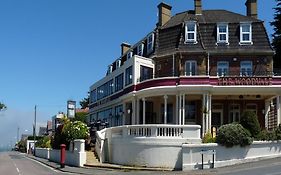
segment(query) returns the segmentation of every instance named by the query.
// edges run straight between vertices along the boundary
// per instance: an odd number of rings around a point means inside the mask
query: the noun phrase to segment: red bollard
[[[61,152],[60,163],[60,167],[63,168],[65,167],[65,153],[66,145],[65,144],[61,144],[60,146],[61,148]]]

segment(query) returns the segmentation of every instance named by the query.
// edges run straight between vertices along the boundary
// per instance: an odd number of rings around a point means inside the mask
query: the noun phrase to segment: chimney
[[[123,53],[125,53],[130,49],[131,45],[127,43],[124,43],[124,41],[121,45],[121,56],[125,54]]]
[[[202,1],[200,0],[194,0],[194,7],[195,15],[202,15]]]
[[[162,2],[162,4],[161,2],[158,6],[158,18],[159,16],[158,22],[158,26],[160,26],[160,27],[167,23],[170,20],[171,16],[171,11],[172,7],[171,6],[167,4]]]
[[[246,6],[247,12],[247,16],[253,17],[254,18],[258,18],[257,9],[257,0],[247,0],[245,4]]]

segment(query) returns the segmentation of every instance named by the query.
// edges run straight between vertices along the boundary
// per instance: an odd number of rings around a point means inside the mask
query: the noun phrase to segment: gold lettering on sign
[[[218,78],[218,85],[223,86],[228,86],[243,85],[247,86],[260,85],[272,85],[272,78],[266,77],[233,77],[222,77]]]

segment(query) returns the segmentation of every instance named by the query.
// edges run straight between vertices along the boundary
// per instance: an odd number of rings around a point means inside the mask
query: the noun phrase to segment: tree
[[[281,68],[281,0],[276,0],[276,7],[274,8],[275,10],[274,21],[270,23],[274,28],[274,34],[272,35],[273,37],[272,45],[275,50],[276,53],[274,57],[274,68]]]
[[[84,123],[86,123],[87,119],[87,117],[88,113],[86,112],[76,112],[75,116],[73,120],[74,121],[80,121]]]
[[[0,111],[1,111],[7,108],[5,104],[1,103],[0,104]]]
[[[88,107],[89,105],[89,95],[90,97],[89,93],[89,91],[87,96],[88,97],[86,97],[80,101],[81,110],[82,109],[84,109]]]

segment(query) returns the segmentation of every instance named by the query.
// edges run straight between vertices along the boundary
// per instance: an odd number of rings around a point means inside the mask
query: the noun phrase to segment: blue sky
[[[59,111],[65,112],[67,99],[72,99],[78,101],[86,96],[90,85],[105,75],[107,65],[120,56],[120,43],[125,42],[134,44],[152,30],[157,22],[157,5],[162,1],[158,0],[124,0],[120,1],[110,0],[9,0],[0,2],[0,73],[1,77],[0,86],[0,101],[7,104],[8,110],[1,114],[0,134],[3,142],[10,142],[15,140],[17,126],[21,127],[20,132],[24,134],[24,130],[32,130],[33,113],[34,105],[38,104],[38,123],[43,124]],[[203,0],[203,9],[226,9],[245,15],[245,0]],[[263,20],[269,34],[273,32],[269,22],[273,20],[275,0],[258,0],[258,11],[259,19]],[[173,6],[172,13],[174,14],[188,10],[193,9],[193,0],[168,0],[164,1]]]

